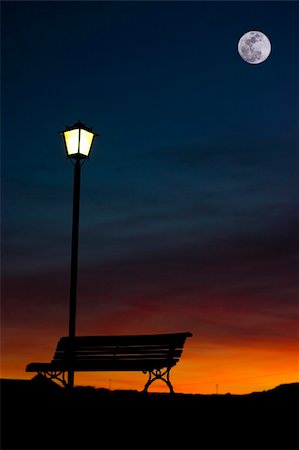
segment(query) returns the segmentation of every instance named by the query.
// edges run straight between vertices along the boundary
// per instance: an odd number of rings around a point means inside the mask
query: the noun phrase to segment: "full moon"
[[[263,32],[259,31],[249,31],[244,34],[240,39],[238,43],[238,50],[239,54],[243,60],[250,64],[257,64],[261,63],[267,59],[270,54],[271,50],[271,44],[269,39]]]

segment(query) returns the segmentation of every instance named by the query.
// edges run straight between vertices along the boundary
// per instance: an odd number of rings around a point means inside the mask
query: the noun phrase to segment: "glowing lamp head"
[[[75,159],[84,159],[88,158],[90,153],[94,138],[96,135],[91,128],[87,128],[87,127],[79,121],[71,127],[67,127],[61,134],[63,135],[64,141],[67,157]]]

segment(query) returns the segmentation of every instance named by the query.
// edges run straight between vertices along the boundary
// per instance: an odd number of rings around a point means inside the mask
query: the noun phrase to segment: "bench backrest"
[[[133,363],[137,362],[141,365],[153,362],[161,361],[161,367],[166,365],[171,366],[175,365],[178,361],[181,355],[186,338],[193,335],[189,332],[178,333],[143,335],[96,336],[77,336],[73,338],[65,337],[60,338],[52,362],[65,362],[71,358],[77,364],[99,363],[103,364],[107,361],[127,362],[128,366]]]

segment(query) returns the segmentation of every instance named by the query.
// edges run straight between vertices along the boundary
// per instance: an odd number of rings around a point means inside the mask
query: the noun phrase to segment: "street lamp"
[[[78,122],[62,131],[59,134],[63,135],[64,143],[67,156],[74,164],[73,208],[72,229],[71,271],[70,286],[69,333],[69,338],[74,338],[76,331],[76,311],[77,289],[78,255],[79,214],[80,194],[80,178],[81,166],[89,157],[94,138],[97,134],[92,131],[92,129],[87,127],[79,121]],[[68,370],[68,384],[71,389],[74,385],[74,370]]]

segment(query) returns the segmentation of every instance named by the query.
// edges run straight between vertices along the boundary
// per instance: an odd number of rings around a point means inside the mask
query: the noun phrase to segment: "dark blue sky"
[[[205,328],[206,337],[228,335],[225,320],[244,323],[236,332],[248,337],[248,327],[255,327],[255,336],[270,333],[281,324],[266,319],[271,310],[282,320],[290,343],[296,338],[294,320],[298,310],[298,291],[296,261],[298,255],[296,219],[298,208],[298,73],[299,35],[297,2],[198,2],[194,1],[110,2],[6,2],[2,3],[2,257],[4,321],[7,332],[7,348],[13,348],[9,337],[19,328],[34,334],[43,326],[57,336],[67,331],[73,167],[66,159],[59,131],[79,119],[98,133],[90,159],[82,168],[79,253],[78,310],[78,333],[101,334],[102,330],[118,332],[189,330],[199,337]],[[240,58],[237,49],[238,39],[248,30],[261,30],[268,36],[273,46],[270,56],[263,64],[249,65]],[[231,311],[238,311],[242,317],[231,316]]]

